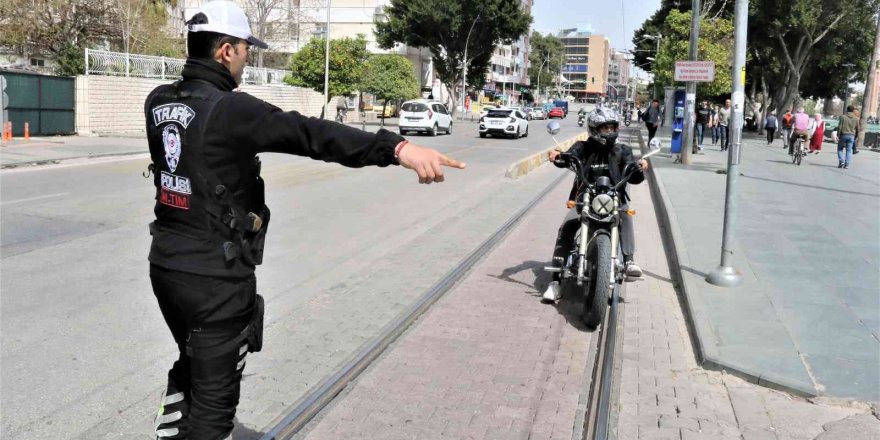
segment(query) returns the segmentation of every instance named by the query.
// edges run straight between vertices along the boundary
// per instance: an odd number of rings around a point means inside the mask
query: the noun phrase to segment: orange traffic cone
[[[30,139],[29,126],[29,122],[25,122],[24,125],[24,138],[25,140],[29,140]]]
[[[6,142],[12,139],[11,128],[11,122],[7,121],[4,125],[3,130],[3,138]]]

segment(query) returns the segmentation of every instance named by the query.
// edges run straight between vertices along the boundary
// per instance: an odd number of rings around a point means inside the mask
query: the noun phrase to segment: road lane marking
[[[9,201],[0,202],[0,206],[4,206],[13,204],[26,202],[46,199],[50,198],[61,197],[65,196],[70,195],[69,191],[64,193],[60,193],[41,196],[27,198]]]

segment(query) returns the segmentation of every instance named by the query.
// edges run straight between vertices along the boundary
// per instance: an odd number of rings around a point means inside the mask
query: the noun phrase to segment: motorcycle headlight
[[[612,197],[606,194],[599,194],[592,199],[591,204],[591,208],[596,214],[605,216],[611,214],[614,208],[614,201]]]

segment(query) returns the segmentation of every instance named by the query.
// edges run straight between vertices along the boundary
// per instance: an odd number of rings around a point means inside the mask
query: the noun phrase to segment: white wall
[[[81,135],[136,135],[145,133],[144,103],[149,93],[157,86],[169,83],[169,80],[91,75],[76,77],[76,132]],[[307,116],[319,116],[321,109],[323,95],[309,89],[284,86],[265,86],[243,85],[241,90],[277,106],[286,111],[295,110]]]

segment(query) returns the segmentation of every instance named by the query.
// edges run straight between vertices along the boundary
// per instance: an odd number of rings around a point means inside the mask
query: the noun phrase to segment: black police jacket
[[[237,85],[227,68],[212,60],[188,59],[179,82],[157,87],[147,98],[145,104],[146,128],[156,187],[155,220],[150,229],[153,236],[149,259],[152,264],[173,270],[219,277],[246,277],[252,274],[262,255],[262,241],[268,221],[268,210],[263,203],[263,188],[257,155],[264,152],[290,153],[353,167],[372,165],[383,166],[395,164],[394,148],[403,138],[384,129],[374,134],[333,122],[304,116],[294,111],[288,112],[245,93],[233,92]]]
[[[623,179],[625,169],[628,164],[639,166],[633,156],[631,148],[625,144],[617,143],[611,148],[602,145],[591,138],[586,141],[577,141],[567,152],[580,157],[586,169],[593,170],[600,167],[604,172],[604,166],[607,165],[607,173],[613,184],[617,184]],[[569,200],[576,200],[577,195],[583,190],[584,185],[576,177],[569,196]],[[640,184],[646,178],[640,169],[631,175],[627,182],[633,184]],[[626,203],[629,199],[625,183],[621,189],[621,202]],[[587,173],[591,176],[591,170]]]

